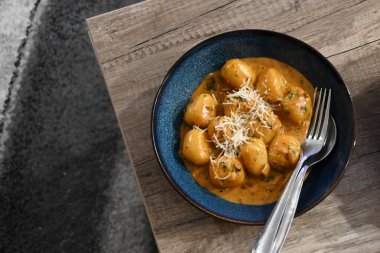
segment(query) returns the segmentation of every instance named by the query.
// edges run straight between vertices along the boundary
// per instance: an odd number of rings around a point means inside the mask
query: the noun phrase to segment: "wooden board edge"
[[[87,27],[91,26],[94,21],[101,18],[106,18],[107,16],[111,16],[116,13],[120,12],[124,12],[126,9],[133,8],[139,5],[146,5],[149,0],[144,0],[141,2],[136,3],[126,6],[110,11],[103,13],[87,18],[86,17],[86,21]]]

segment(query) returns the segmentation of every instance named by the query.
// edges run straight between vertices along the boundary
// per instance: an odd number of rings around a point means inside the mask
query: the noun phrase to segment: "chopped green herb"
[[[281,104],[281,107],[284,113],[285,112],[287,114],[289,114],[290,110],[289,107],[283,104]]]
[[[272,189],[267,189],[266,191],[270,193],[272,192]]]
[[[217,88],[217,87],[214,77],[210,77],[208,80],[208,83],[207,81],[206,86],[207,90],[211,91],[215,91]]]
[[[294,97],[294,93],[290,91],[287,93],[287,94],[286,98],[291,99]]]
[[[286,98],[288,99],[292,99],[294,97],[298,96],[299,94],[294,92],[291,90],[290,89],[287,93]]]
[[[234,167],[234,171],[237,172],[241,171],[241,169],[235,166]]]
[[[266,178],[266,182],[270,182],[274,180],[275,176],[274,175],[270,175],[270,176]]]
[[[307,106],[301,106],[300,108],[301,110],[304,114],[307,113]]]

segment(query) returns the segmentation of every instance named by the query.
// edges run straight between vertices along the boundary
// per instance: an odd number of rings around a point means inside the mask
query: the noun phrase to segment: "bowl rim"
[[[185,193],[180,190],[176,184],[171,178],[165,169],[156,145],[155,130],[154,121],[155,123],[155,114],[158,102],[161,96],[161,91],[166,85],[168,79],[182,61],[189,56],[195,51],[209,42],[213,40],[240,33],[262,33],[277,36],[300,43],[317,55],[332,69],[340,80],[344,85],[348,93],[352,109],[353,119],[353,124],[352,141],[348,158],[344,165],[344,167],[339,176],[333,182],[328,190],[318,199],[314,203],[295,213],[295,218],[305,213],[313,208],[323,201],[337,186],[343,177],[347,169],[348,164],[352,157],[356,143],[356,135],[357,131],[356,122],[356,114],[355,109],[350,91],[340,74],[331,62],[317,50],[313,47],[299,39],[286,34],[270,30],[256,29],[239,29],[218,34],[201,41],[189,49],[178,59],[175,62],[166,74],[159,87],[155,96],[151,113],[151,139],[153,146],[155,155],[164,174],[167,179],[176,191],[187,201],[200,210],[214,217],[237,224],[248,225],[264,225],[267,221],[253,221],[251,222],[231,219],[213,212],[203,207],[188,197]]]

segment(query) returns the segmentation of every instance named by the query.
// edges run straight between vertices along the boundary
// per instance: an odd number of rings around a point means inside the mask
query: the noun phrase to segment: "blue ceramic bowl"
[[[183,116],[183,111],[195,89],[207,73],[220,69],[226,60],[233,58],[260,57],[270,57],[286,63],[292,66],[302,73],[315,86],[332,89],[332,114],[336,122],[338,134],[336,144],[331,154],[322,162],[315,165],[304,185],[301,194],[297,214],[305,212],[319,203],[334,189],[342,177],[354,146],[355,135],[354,109],[347,87],[339,74],[329,61],[313,48],[301,41],[286,35],[270,31],[258,30],[239,30],[218,35],[202,42],[191,49],[180,58],[170,70],[164,79],[158,91],[154,104],[152,115],[152,134],[154,147],[157,157],[166,176],[177,191],[187,200],[195,206],[212,215],[226,220],[244,224],[262,224],[267,220],[275,204],[261,205],[246,205],[229,202],[218,197],[199,185],[192,177],[179,156],[179,129]]]

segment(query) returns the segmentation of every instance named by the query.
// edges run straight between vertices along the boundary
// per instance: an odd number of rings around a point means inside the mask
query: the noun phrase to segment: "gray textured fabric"
[[[18,49],[23,42],[26,35],[26,31],[29,24],[30,17],[30,13],[35,13],[33,10],[36,0],[31,1],[23,0],[19,1],[9,0],[0,0],[0,112],[2,111],[9,91],[9,84],[11,81],[15,67],[15,63],[20,60],[18,56],[19,54]],[[0,121],[2,117],[2,114],[0,114]]]
[[[8,100],[2,113],[8,117],[8,124],[2,124],[2,136],[7,135],[3,147],[0,174],[0,252],[153,252],[157,251],[124,147],[111,104],[86,31],[85,18],[119,8],[137,1],[107,0],[45,0],[25,1],[36,5],[33,11],[41,11],[37,21],[32,19],[30,33],[25,34],[25,43],[19,47],[14,61],[25,62],[14,66],[13,80],[18,80],[17,94],[7,94]],[[0,44],[0,50],[5,50],[4,44]],[[0,8],[5,1],[0,0]],[[5,24],[0,21],[0,29]],[[5,82],[1,86],[12,84]],[[29,18],[35,17],[29,13]]]

